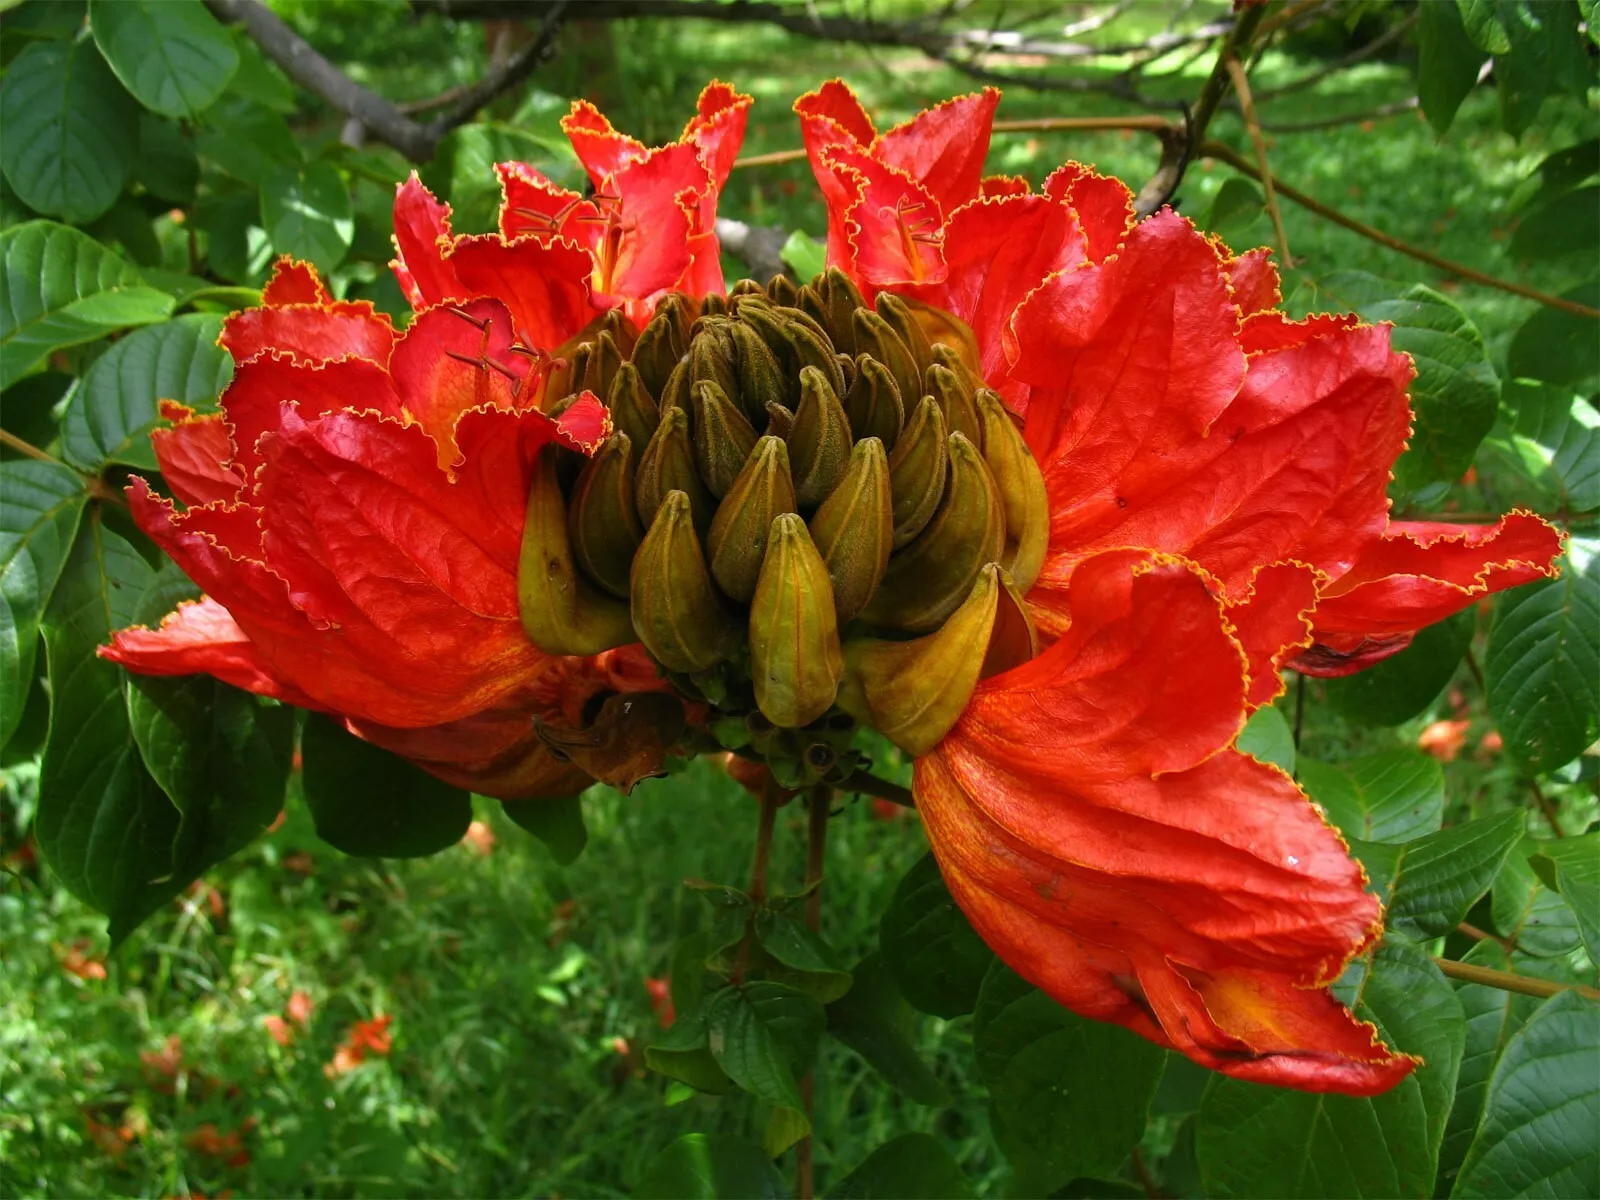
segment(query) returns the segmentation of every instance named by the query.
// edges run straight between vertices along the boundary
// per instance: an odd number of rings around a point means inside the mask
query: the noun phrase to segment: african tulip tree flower
[[[1245,718],[1281,692],[1284,666],[1329,673],[1362,668],[1481,595],[1545,574],[1560,546],[1553,531],[1525,514],[1482,528],[1391,523],[1383,490],[1409,430],[1409,361],[1389,349],[1388,330],[1341,317],[1285,318],[1265,254],[1233,256],[1169,211],[1136,225],[1127,188],[1070,163],[1043,188],[981,177],[996,92],[950,102],[880,137],[848,89],[834,82],[796,105],[830,214],[829,271],[805,284],[740,282],[724,297],[701,253],[744,118],[743,100],[717,85],[676,147],[648,152],[580,105],[566,125],[598,189],[593,203],[560,196],[524,165],[502,164],[502,233],[455,238],[445,212],[413,179],[396,203],[397,272],[421,312],[402,337],[360,305],[336,305],[299,271],[284,273],[224,337],[242,363],[218,418],[183,415],[157,438],[159,459],[184,511],[134,484],[135,516],[208,592],[155,631],[124,631],[108,653],[138,670],[207,672],[271,696],[339,713],[357,733],[489,794],[550,794],[592,775],[629,781],[659,771],[667,754],[723,747],[762,762],[783,787],[843,783],[862,763],[852,735],[871,726],[915,757],[915,799],[952,895],[1005,962],[1063,1003],[1242,1079],[1366,1095],[1389,1088],[1416,1066],[1336,1002],[1327,987],[1381,931],[1381,907],[1339,836],[1287,774],[1236,749]]]

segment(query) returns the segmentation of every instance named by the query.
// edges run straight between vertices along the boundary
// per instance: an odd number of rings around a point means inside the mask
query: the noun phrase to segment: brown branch
[[[772,839],[777,811],[784,799],[786,792],[769,775],[763,787],[750,883],[748,894],[753,906],[759,908],[765,900]],[[736,986],[742,985],[748,965],[754,931],[753,921],[747,928],[738,948],[734,965],[730,973],[730,981]]]
[[[806,875],[807,897],[805,911],[805,922],[813,932],[820,931],[821,887],[824,876],[827,827],[833,795],[832,787],[821,785],[810,789],[807,797],[809,809]],[[814,1193],[812,1134],[808,1133],[796,1146],[796,1200],[811,1200]],[[814,1072],[809,1070],[799,1084],[805,1114],[809,1125],[813,1115]]]
[[[1545,794],[1536,780],[1530,780],[1529,785],[1543,816],[1556,838],[1563,838],[1567,836],[1559,821],[1558,811],[1553,803]]]
[[[1443,958],[1433,959],[1442,973],[1448,977],[1505,991],[1547,999],[1566,991],[1574,991],[1589,1000],[1600,1000],[1600,990],[1587,986],[1555,982]]]
[[[66,466],[63,462],[45,451],[34,446],[22,438],[0,427],[0,443],[27,457],[60,466]]]
[[[1365,110],[1306,121],[1286,122],[1261,121],[1261,129],[1273,133],[1292,133],[1318,131],[1368,121],[1384,119],[1415,110],[1419,107],[1419,97],[1413,96],[1406,99]]]
[[[1230,55],[1225,62],[1248,130],[1252,139],[1265,195],[1265,204],[1272,221],[1283,267],[1288,268],[1294,265],[1275,192],[1268,161],[1265,141],[1256,113],[1246,71],[1238,58]]]
[[[883,799],[907,808],[915,808],[915,800],[911,790],[875,776],[867,772],[858,770],[850,775],[839,787],[841,791],[872,796],[879,799]]]
[[[1274,185],[1278,193],[1320,216],[1390,249],[1431,265],[1459,278],[1521,296],[1547,306],[1593,318],[1600,318],[1600,310],[1569,299],[1550,295],[1514,282],[1497,278],[1421,249],[1354,219],[1275,178]],[[1198,156],[1218,159],[1262,183],[1262,176],[1256,167],[1226,144],[1209,139],[1199,147]]]

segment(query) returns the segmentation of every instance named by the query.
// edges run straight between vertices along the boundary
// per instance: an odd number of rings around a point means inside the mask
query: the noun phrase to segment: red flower
[[[662,1028],[670,1028],[675,1022],[676,1016],[670,988],[670,979],[648,977],[644,982],[651,1006]]]
[[[1015,970],[1078,1013],[1117,1022],[1221,1072],[1261,1082],[1366,1095],[1386,1090],[1415,1067],[1333,999],[1327,987],[1381,931],[1381,909],[1339,836],[1287,775],[1233,748],[1247,714],[1281,692],[1280,668],[1342,675],[1402,649],[1414,631],[1501,589],[1548,574],[1561,545],[1554,529],[1523,513],[1486,528],[1390,522],[1385,487],[1410,428],[1408,359],[1390,350],[1388,328],[1327,315],[1295,323],[1277,312],[1277,276],[1263,251],[1235,257],[1168,211],[1135,226],[1128,189],[1071,163],[1034,195],[1020,180],[975,187],[977,167],[963,169],[958,189],[940,155],[892,158],[843,84],[831,84],[797,104],[814,168],[830,207],[829,261],[846,268],[864,292],[883,287],[919,303],[927,336],[956,348],[1019,413],[1048,492],[1049,548],[1037,577],[1016,580],[1047,648],[1034,660],[984,681],[948,735],[916,747],[915,798],[947,882],[976,928]],[[961,146],[986,146],[989,112],[969,97],[903,128],[933,132],[962,111]]]
[[[184,1141],[189,1148],[203,1155],[220,1159],[229,1167],[242,1167],[250,1162],[250,1154],[243,1144],[244,1128],[221,1132],[215,1123],[207,1122],[185,1136]]]
[[[348,1072],[365,1061],[370,1055],[387,1056],[392,1046],[392,1036],[389,1031],[392,1015],[386,1014],[369,1020],[354,1022],[345,1040],[337,1047],[333,1060],[324,1066],[324,1073],[331,1078]]]
[[[279,1045],[283,1047],[289,1046],[293,1039],[293,1030],[289,1023],[282,1017],[275,1014],[270,1014],[262,1018],[263,1024],[271,1038]]]
[[[88,954],[88,942],[78,941],[69,946],[55,945],[54,949],[62,969],[84,981],[95,981],[107,979],[107,971],[103,958]]]
[[[1430,723],[1418,737],[1417,744],[1419,748],[1443,762],[1454,761],[1465,747],[1470,721],[1465,719],[1455,720],[1446,719]]]

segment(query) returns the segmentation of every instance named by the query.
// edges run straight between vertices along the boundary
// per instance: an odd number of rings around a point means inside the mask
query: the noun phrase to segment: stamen
[[[458,306],[448,304],[443,306],[447,311],[481,330],[487,331],[489,321],[475,316]]]

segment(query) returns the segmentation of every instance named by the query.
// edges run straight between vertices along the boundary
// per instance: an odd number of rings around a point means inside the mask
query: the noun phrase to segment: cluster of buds
[[[550,654],[589,655],[637,640],[684,693],[716,710],[712,728],[729,748],[751,747],[793,784],[842,778],[852,767],[848,745],[857,721],[874,726],[912,754],[925,752],[953,724],[980,678],[1033,656],[1034,636],[1021,597],[1040,570],[1049,534],[1044,480],[1013,415],[977,373],[970,331],[948,314],[883,292],[870,307],[847,276],[832,269],[802,288],[781,277],[694,302],[674,293],[636,335],[615,311],[563,348],[546,376],[545,405],[554,414],[585,391],[605,399],[615,430],[589,460],[551,446],[530,494],[519,581],[524,625],[532,642]]]

